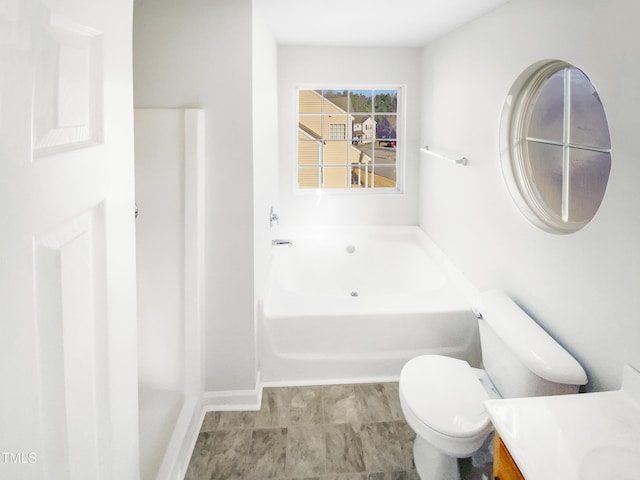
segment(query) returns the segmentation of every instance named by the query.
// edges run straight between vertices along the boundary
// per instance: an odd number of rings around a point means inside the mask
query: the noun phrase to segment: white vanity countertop
[[[622,390],[617,391],[543,397],[491,400],[484,401],[494,426],[520,469],[526,480],[631,480],[640,479],[640,373],[628,366],[624,367]]]

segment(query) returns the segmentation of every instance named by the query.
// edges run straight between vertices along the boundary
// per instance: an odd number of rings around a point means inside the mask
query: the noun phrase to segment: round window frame
[[[503,176],[511,197],[523,215],[533,224],[545,231],[557,234],[570,234],[578,231],[591,222],[601,207],[604,197],[591,218],[583,221],[565,221],[556,213],[546,206],[536,191],[535,183],[531,178],[531,173],[526,158],[524,136],[537,97],[548,79],[558,71],[567,68],[577,68],[591,81],[589,77],[578,67],[562,60],[544,60],[529,66],[515,81],[506,98],[501,117],[500,144],[500,154]]]

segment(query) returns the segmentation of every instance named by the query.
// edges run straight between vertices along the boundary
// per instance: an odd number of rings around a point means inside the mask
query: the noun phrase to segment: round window
[[[579,69],[562,61],[550,61],[532,66],[518,79],[508,97],[502,119],[502,135],[503,169],[507,183],[514,199],[527,218],[543,229],[558,233],[570,233],[579,230],[594,217],[604,197],[611,166],[611,143],[606,115],[598,93],[588,77]]]

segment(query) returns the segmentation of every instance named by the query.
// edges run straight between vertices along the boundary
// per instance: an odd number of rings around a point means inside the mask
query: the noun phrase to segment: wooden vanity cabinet
[[[496,432],[494,439],[494,452],[493,475],[494,480],[525,480],[524,476],[523,476],[502,440]]]

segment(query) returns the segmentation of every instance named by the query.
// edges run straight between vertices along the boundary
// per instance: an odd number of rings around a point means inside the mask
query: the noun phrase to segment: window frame
[[[611,154],[612,149],[595,147],[584,144],[572,144],[566,135],[567,121],[571,114],[571,110],[566,110],[569,102],[566,87],[563,93],[564,111],[562,142],[527,137],[527,132],[538,95],[549,79],[560,70],[576,68],[593,84],[583,70],[567,62],[559,60],[546,60],[533,65],[523,72],[514,84],[508,95],[503,109],[501,125],[501,159],[504,178],[512,198],[520,210],[530,222],[542,229],[551,233],[564,234],[576,232],[592,221],[604,200],[604,194],[598,207],[591,218],[581,221],[569,221],[567,208],[569,191],[567,173],[568,149],[579,149]],[[562,211],[560,216],[544,203],[539,194],[529,166],[527,142],[563,147],[562,183]],[[609,125],[605,114],[607,132],[611,140]]]
[[[296,84],[293,89],[294,103],[294,126],[292,136],[294,136],[293,171],[292,179],[294,193],[302,195],[389,195],[404,194],[406,153],[406,85],[396,84],[350,84]],[[396,155],[395,159],[396,179],[395,187],[375,187],[359,188],[350,186],[344,187],[299,187],[299,142],[298,138],[299,130],[298,126],[300,113],[299,96],[299,90],[336,91],[353,91],[368,90],[372,92],[372,102],[376,102],[374,92],[386,90],[397,90],[397,105],[396,112],[391,114],[396,117]],[[388,114],[386,112],[378,112],[372,111],[371,116]],[[347,143],[350,139],[350,134],[347,127]],[[323,164],[317,164],[317,170],[323,168]],[[384,167],[391,164],[379,164]],[[353,112],[353,114],[360,114],[363,112]],[[337,167],[331,164],[329,168]],[[349,169],[348,163],[344,168]],[[375,128],[372,133],[375,137]]]

